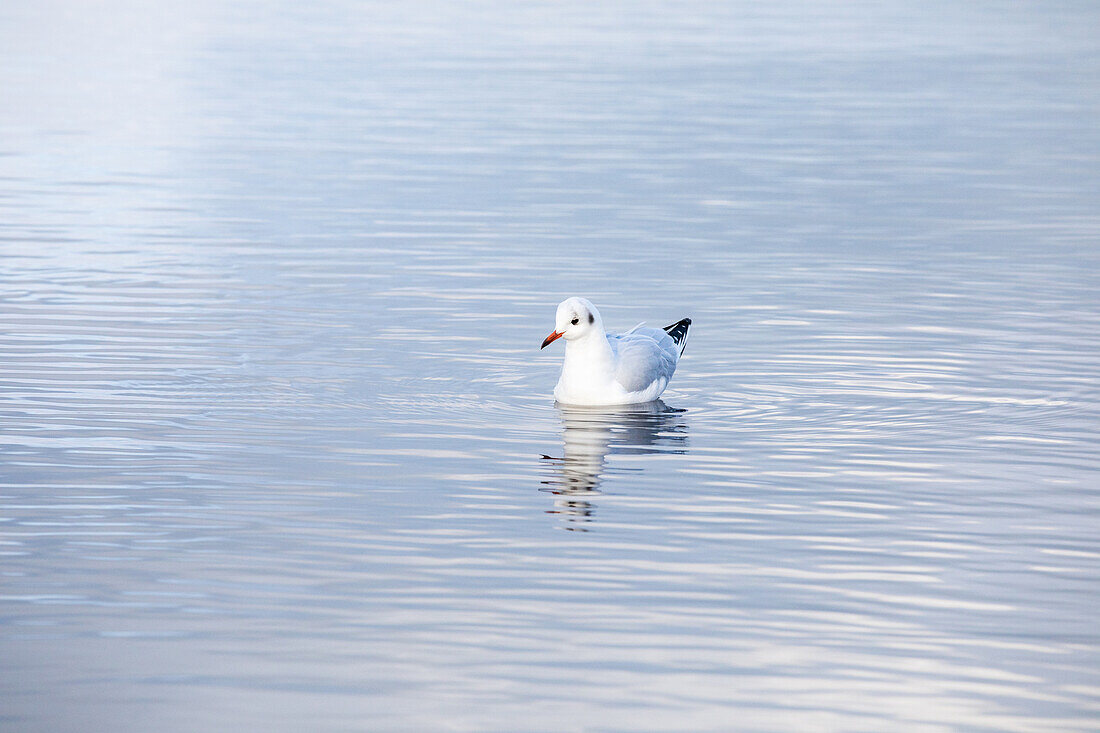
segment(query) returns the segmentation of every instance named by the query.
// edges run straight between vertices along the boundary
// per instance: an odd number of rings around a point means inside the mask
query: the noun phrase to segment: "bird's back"
[[[639,326],[624,334],[608,334],[608,340],[616,357],[615,380],[628,392],[639,392],[649,388],[659,381],[664,383],[658,389],[662,392],[675,371],[680,353],[676,342],[663,330]]]

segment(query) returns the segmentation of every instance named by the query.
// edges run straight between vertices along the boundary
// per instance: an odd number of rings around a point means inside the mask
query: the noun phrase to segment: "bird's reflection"
[[[585,531],[583,524],[592,521],[594,508],[591,499],[600,493],[599,486],[605,476],[617,473],[628,473],[631,469],[607,467],[607,456],[614,454],[639,455],[661,453],[685,453],[687,449],[687,426],[683,418],[684,410],[673,409],[659,400],[642,404],[595,408],[558,406],[563,426],[563,454],[561,458],[542,456],[545,460],[554,462],[555,468],[552,477],[542,482],[545,486],[542,490],[554,495],[554,508],[548,512],[563,516],[566,530]]]

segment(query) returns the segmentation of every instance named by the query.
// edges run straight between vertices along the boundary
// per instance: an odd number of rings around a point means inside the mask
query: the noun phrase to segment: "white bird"
[[[564,404],[593,406],[641,403],[657,399],[666,388],[674,373],[685,345],[691,320],[685,318],[662,329],[647,328],[640,324],[624,334],[606,334],[601,317],[594,305],[584,298],[572,297],[559,304],[556,315],[555,329],[542,343],[542,349],[558,338],[565,338],[567,344],[562,372],[554,391],[557,401]]]

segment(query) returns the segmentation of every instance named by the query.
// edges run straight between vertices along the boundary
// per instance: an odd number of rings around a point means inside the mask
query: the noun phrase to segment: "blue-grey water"
[[[0,721],[3,731],[389,730],[534,731],[1088,731],[1100,726],[1100,17],[1096,3],[539,3],[15,2],[0,5]],[[687,351],[663,403],[616,411],[557,409],[552,398],[562,345],[538,351],[560,300],[573,294],[592,298],[611,328],[695,319]]]

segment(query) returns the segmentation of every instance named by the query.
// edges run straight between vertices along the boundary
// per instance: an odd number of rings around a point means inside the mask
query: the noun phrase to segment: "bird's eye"
[[[571,322],[572,325],[577,325],[579,321],[580,320],[576,317],[574,317]]]

